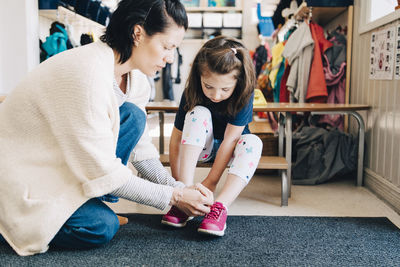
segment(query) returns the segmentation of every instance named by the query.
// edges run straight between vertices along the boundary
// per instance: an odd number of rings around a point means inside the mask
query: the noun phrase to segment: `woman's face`
[[[148,76],[154,76],[157,71],[161,71],[161,69],[165,67],[166,63],[172,63],[174,59],[175,48],[179,46],[183,39],[185,32],[184,26],[183,28],[172,22],[165,32],[155,34],[151,36],[146,35],[145,33],[141,35],[138,46],[134,46],[131,59],[135,68],[138,69]]]
[[[208,71],[204,72],[201,76],[201,82],[202,90],[205,96],[213,102],[218,103],[227,99],[232,95],[236,86],[237,81],[238,71],[234,70],[229,73],[225,74],[221,74],[215,73]]]

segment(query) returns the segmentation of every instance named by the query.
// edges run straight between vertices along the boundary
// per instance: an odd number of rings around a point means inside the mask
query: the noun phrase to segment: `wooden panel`
[[[270,123],[267,121],[254,121],[254,120],[250,123],[249,124],[249,129],[251,133],[274,133],[274,132],[271,127]]]
[[[283,157],[266,156],[262,156],[258,165],[257,169],[287,169],[288,165],[286,159]],[[170,166],[169,158],[169,154],[162,154],[161,156],[160,154],[160,159],[161,163],[165,166]],[[197,167],[212,167],[212,163],[199,163],[198,162]]]
[[[385,81],[369,79],[370,42],[372,32],[378,30],[399,24],[399,20],[369,32],[359,35],[357,31],[359,24],[360,11],[359,0],[354,9],[355,12],[354,25],[355,32],[353,38],[353,47],[350,94],[350,103],[364,103],[373,107],[368,113],[368,117],[365,116],[366,128],[366,163],[365,167],[370,171],[375,173],[395,186],[400,188],[400,150],[398,145],[400,141],[400,82],[394,79]],[[350,127],[354,135],[356,127]]]
[[[374,125],[374,132],[376,136],[375,143],[374,142],[375,147],[374,152],[375,159],[379,159],[380,160],[375,160],[375,168],[376,172],[381,174],[383,177],[383,173],[380,169],[380,165],[382,164],[382,159],[380,156],[379,152],[381,140],[380,135],[380,124],[382,119],[381,112],[382,108],[380,100],[381,95],[381,86],[382,82],[383,81],[379,80],[375,82],[375,86],[374,93],[375,99],[376,115],[376,119]]]
[[[349,6],[348,9],[347,33],[347,38],[346,65],[346,74],[345,95],[345,103],[351,103],[349,102],[350,96],[350,88],[351,76],[352,56],[352,52],[353,30],[353,6]],[[347,133],[348,131],[348,118],[349,117],[345,116],[344,121],[344,129]]]
[[[392,140],[391,138],[393,130],[393,127],[390,119],[392,111],[393,108],[390,100],[393,99],[393,93],[392,89],[390,85],[391,81],[386,81],[384,85],[385,91],[385,97],[381,99],[385,103],[385,107],[383,115],[384,115],[384,122],[385,128],[383,129],[384,139],[383,147],[384,149],[384,161],[383,168],[384,172],[383,172],[385,177],[389,177],[391,181],[393,179],[392,178],[390,174],[391,154]]]
[[[394,100],[394,107],[395,107],[393,116],[394,122],[394,139],[393,144],[397,144],[394,148],[394,154],[392,158],[392,164],[394,172],[393,173],[393,180],[396,181],[395,184],[400,187],[400,152],[399,145],[398,145],[400,141],[400,94],[399,90],[400,82],[398,81],[397,80],[396,85],[398,87],[394,87],[396,92]]]

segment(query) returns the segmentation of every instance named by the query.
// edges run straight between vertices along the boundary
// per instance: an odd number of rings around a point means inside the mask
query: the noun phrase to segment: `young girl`
[[[237,197],[252,177],[260,159],[262,150],[262,142],[258,137],[250,133],[248,125],[252,120],[254,91],[256,81],[254,67],[248,51],[241,43],[234,39],[221,36],[209,41],[201,48],[194,60],[187,84],[176,116],[170,144],[170,159],[172,176],[187,185],[192,185],[197,161],[206,162],[213,162],[212,168],[202,184],[214,191],[227,165],[230,165],[228,175],[220,193],[204,218],[198,230],[199,232],[212,235],[223,236],[226,226],[227,208]],[[169,212],[163,216],[162,223],[176,227],[184,227],[187,221],[191,218],[175,206],[172,206]]]

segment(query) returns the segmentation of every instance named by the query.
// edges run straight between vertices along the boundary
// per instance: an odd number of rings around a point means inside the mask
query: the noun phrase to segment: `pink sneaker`
[[[198,229],[198,232],[201,233],[218,236],[223,236],[226,228],[227,213],[227,209],[226,208],[223,204],[219,202],[215,202],[211,207],[210,211],[204,218]]]
[[[168,213],[163,216],[161,223],[167,225],[179,228],[186,226],[187,221],[188,221],[194,218],[187,215],[182,211],[175,206],[172,206]]]

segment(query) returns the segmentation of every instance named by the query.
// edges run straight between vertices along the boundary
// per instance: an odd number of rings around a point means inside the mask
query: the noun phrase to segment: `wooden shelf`
[[[316,22],[322,26],[326,25],[336,17],[347,10],[347,7],[308,7],[306,2],[303,2],[299,7],[295,13],[294,15],[296,20],[297,19],[307,19],[310,13],[310,8],[312,8],[311,11],[312,19]]]

